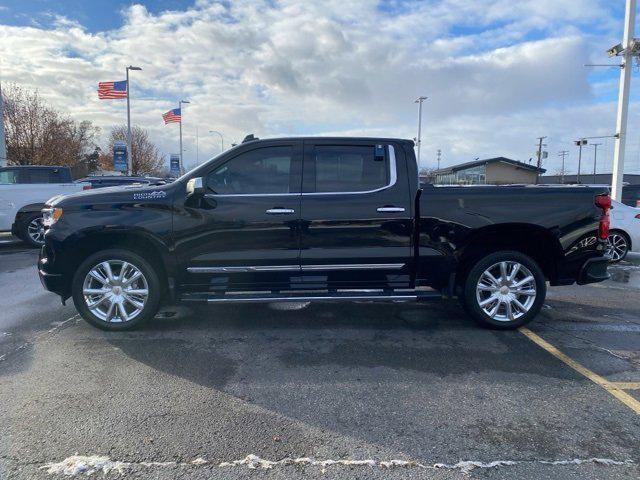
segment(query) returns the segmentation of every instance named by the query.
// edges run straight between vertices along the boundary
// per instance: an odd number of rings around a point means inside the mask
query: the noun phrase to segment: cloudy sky
[[[144,71],[132,73],[132,121],[147,129],[165,154],[177,152],[178,125],[163,125],[161,113],[175,106],[180,98],[192,101],[184,110],[185,161],[194,165],[196,158],[195,133],[199,130],[199,161],[218,153],[220,139],[207,131],[220,130],[228,144],[251,132],[260,137],[288,135],[378,135],[414,138],[417,130],[417,95],[429,96],[424,106],[422,166],[434,167],[436,149],[442,149],[442,165],[501,155],[525,161],[534,155],[537,136],[547,136],[549,158],[545,165],[552,173],[559,168],[558,150],[569,150],[568,170],[577,170],[577,150],[571,141],[578,137],[614,134],[618,68],[585,68],[584,63],[609,63],[605,50],[622,39],[624,0],[390,0],[324,0],[320,1],[272,0],[160,0],[135,3],[116,0],[1,0],[0,5],[0,80],[38,89],[50,103],[79,120],[88,119],[104,129],[126,120],[125,101],[98,101],[96,91],[98,81],[123,80],[125,65],[140,65]],[[640,172],[640,103],[633,99],[628,140],[627,171]],[[614,142],[603,138],[599,153],[601,171],[610,170]],[[593,147],[584,152],[584,172],[592,170]]]

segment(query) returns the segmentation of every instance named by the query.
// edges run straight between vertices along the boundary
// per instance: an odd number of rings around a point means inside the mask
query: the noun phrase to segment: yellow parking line
[[[610,382],[611,384],[618,388],[622,390],[640,390],[640,382]]]
[[[588,369],[569,357],[552,345],[527,328],[522,327],[518,330],[533,342],[554,356],[573,369],[593,382],[599,385],[612,395],[634,411],[635,413],[640,415],[640,402],[625,392],[614,382],[610,382],[604,378]]]

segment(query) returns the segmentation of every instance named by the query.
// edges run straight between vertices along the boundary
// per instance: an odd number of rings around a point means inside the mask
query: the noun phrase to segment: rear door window
[[[55,175],[53,171],[49,169],[37,169],[29,169],[28,174],[28,183],[36,184],[55,183],[56,179]]]
[[[311,191],[318,193],[361,192],[376,190],[389,185],[389,168],[388,159],[385,153],[386,148],[376,152],[376,146],[333,146],[315,145],[311,154],[311,162],[314,167],[310,172]]]

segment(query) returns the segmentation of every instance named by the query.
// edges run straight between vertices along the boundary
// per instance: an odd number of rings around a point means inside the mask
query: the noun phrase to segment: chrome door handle
[[[284,214],[291,214],[295,213],[295,209],[281,208],[271,208],[273,209],[269,209],[264,213],[269,214],[275,215]]]
[[[405,208],[401,207],[397,207],[390,206],[386,207],[381,207],[377,208],[377,212],[384,213],[396,213],[405,212]]]

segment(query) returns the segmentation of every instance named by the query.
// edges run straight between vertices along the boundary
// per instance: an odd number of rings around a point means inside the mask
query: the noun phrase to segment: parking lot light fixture
[[[209,130],[209,133],[211,133],[219,135],[221,140],[221,152],[224,151],[224,138],[222,134],[220,132],[212,130]]]
[[[421,134],[422,112],[422,105],[423,101],[427,99],[427,96],[420,96],[413,102],[419,104],[418,132],[417,141],[416,140],[417,146],[417,158],[418,168],[420,168],[420,163],[421,141]]]

